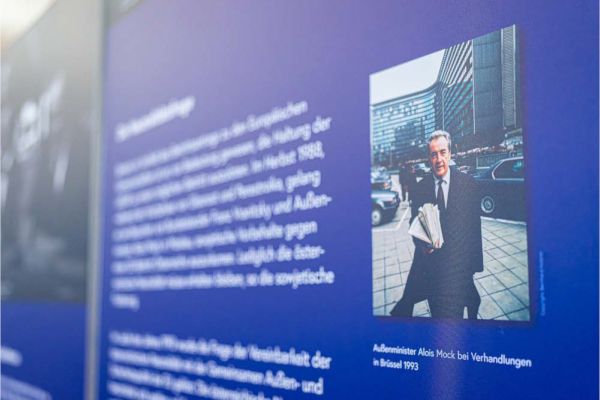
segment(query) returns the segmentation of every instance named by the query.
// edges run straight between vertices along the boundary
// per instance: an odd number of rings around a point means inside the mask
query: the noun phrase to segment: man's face
[[[429,145],[429,159],[431,166],[432,170],[436,177],[443,177],[447,172],[449,167],[449,163],[451,155],[447,139],[444,137],[438,137],[432,141]]]

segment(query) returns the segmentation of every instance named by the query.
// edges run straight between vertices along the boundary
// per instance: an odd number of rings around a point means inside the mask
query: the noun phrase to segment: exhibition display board
[[[198,1],[120,0],[111,2],[58,0],[44,17],[2,56],[1,137],[1,399],[82,399],[180,400],[198,398],[238,400],[327,399],[553,399],[598,397],[598,220],[598,3],[593,1],[343,1]]]
[[[107,30],[104,80],[101,281],[98,387],[99,398],[223,399],[348,398],[593,398],[598,391],[598,92],[598,6],[592,2],[483,2],[163,2],[150,0],[137,4]]]

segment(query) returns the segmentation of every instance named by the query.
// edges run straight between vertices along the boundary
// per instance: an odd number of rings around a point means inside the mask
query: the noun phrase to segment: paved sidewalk
[[[530,320],[529,303],[529,287],[526,227],[524,223],[482,218],[482,226],[484,261],[484,271],[475,275],[475,282],[482,299],[478,317],[484,319],[526,321]],[[414,250],[414,245],[408,233],[408,223],[411,213],[407,203],[403,202],[393,221],[373,229],[373,313],[377,316],[387,316],[395,304],[402,296],[412,261]],[[427,301],[422,301],[415,306],[413,316],[431,317]]]

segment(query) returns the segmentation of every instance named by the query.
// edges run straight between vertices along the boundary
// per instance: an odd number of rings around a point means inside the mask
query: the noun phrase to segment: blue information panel
[[[99,397],[128,399],[445,398],[591,398],[598,396],[598,7],[597,3],[541,2],[377,2],[164,2],[149,0],[130,7],[107,31],[104,106]]]

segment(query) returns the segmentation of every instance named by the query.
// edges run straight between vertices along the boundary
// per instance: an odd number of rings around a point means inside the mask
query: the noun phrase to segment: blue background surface
[[[80,304],[25,302],[2,303],[2,343],[7,346],[20,352],[22,356],[22,364],[18,367],[2,364],[2,374],[38,387],[51,394],[53,399],[77,399],[83,396],[84,388],[85,318],[85,307]]]
[[[137,313],[112,309],[108,299],[110,248],[104,247],[100,353],[100,398],[106,398],[107,332],[112,329],[191,336],[313,350],[320,349],[334,359],[331,371],[324,373],[326,398],[596,398],[598,391],[598,4],[592,1],[414,2],[278,2],[163,2],[148,0],[109,30],[105,65],[104,164],[104,243],[109,243],[112,211],[112,168],[115,163],[226,125],[251,113],[260,113],[291,100],[308,100],[309,114],[333,116],[333,130],[322,137],[328,159],[318,165],[324,174],[320,191],[331,194],[335,201],[326,209],[311,211],[319,223],[319,237],[306,240],[323,244],[327,251],[321,262],[336,273],[336,285],[291,289],[180,291],[140,296],[143,308]],[[370,215],[369,74],[513,24],[520,30],[524,123],[529,189],[528,239],[532,296],[532,322],[524,324],[427,320],[402,321],[372,317],[371,236]],[[442,347],[533,359],[533,368],[518,370],[507,366],[422,359],[419,373],[372,368],[372,345],[381,342],[391,345]],[[177,120],[118,146],[113,142],[115,125],[143,115],[160,104],[192,94],[196,97],[196,109],[187,120]],[[289,369],[291,375],[315,379],[315,371]],[[540,314],[539,289],[543,272],[545,316]]]

